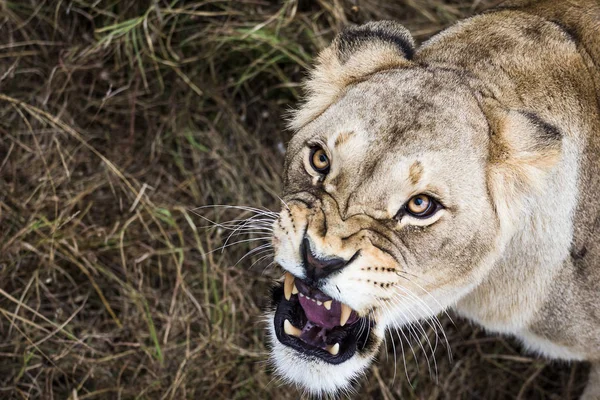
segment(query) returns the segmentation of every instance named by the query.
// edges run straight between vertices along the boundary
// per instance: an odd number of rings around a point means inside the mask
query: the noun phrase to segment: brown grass
[[[345,24],[383,18],[398,18],[421,41],[461,17],[489,6],[493,1],[406,0],[401,2],[366,0],[305,0],[282,2],[255,0],[169,1],[17,0],[0,2],[0,286],[0,398],[89,399],[107,398],[198,399],[291,399],[300,396],[293,388],[279,387],[267,365],[264,331],[259,321],[269,285],[282,274],[264,260],[249,268],[260,256],[235,262],[254,246],[252,241],[212,252],[225,242],[227,231],[202,228],[207,224],[190,210],[198,206],[220,204],[248,205],[276,209],[284,145],[291,135],[283,129],[282,116],[300,97],[299,83],[314,54]],[[550,363],[526,356],[513,340],[487,336],[460,319],[455,325],[444,319],[455,360],[450,364],[443,348],[436,352],[439,383],[430,377],[423,354],[414,343],[417,360],[407,351],[406,367],[398,360],[395,379],[391,339],[376,365],[362,382],[357,398],[458,399],[570,399],[580,394],[586,373],[586,366]],[[249,216],[221,208],[201,210],[204,216],[219,221]]]

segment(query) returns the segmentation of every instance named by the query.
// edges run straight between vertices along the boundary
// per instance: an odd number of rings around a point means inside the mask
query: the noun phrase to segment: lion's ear
[[[333,41],[331,45],[319,54],[314,68],[305,84],[306,100],[300,109],[294,113],[290,122],[290,127],[295,130],[305,125],[321,113],[336,100],[348,85],[362,80],[376,72],[405,65],[411,61],[415,47],[414,41],[409,31],[401,25],[392,21],[378,21],[344,29]]]
[[[546,185],[551,174],[561,157],[562,141],[562,134],[557,128],[542,119],[534,113],[515,110],[509,110],[489,105],[483,108],[487,115],[490,126],[490,145],[488,175],[488,184],[491,196],[499,216],[501,224],[515,224],[529,208],[528,203],[533,196],[539,195]]]

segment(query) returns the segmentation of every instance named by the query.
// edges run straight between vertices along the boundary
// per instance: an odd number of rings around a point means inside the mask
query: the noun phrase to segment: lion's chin
[[[369,334],[373,336],[372,344],[375,349],[367,352],[355,352],[351,357],[339,364],[332,364],[312,355],[308,355],[282,343],[278,339],[275,331],[274,312],[267,316],[269,323],[269,338],[271,346],[270,358],[277,374],[285,383],[295,385],[301,390],[311,395],[319,397],[325,395],[330,395],[342,392],[350,393],[354,391],[354,384],[372,362],[378,346],[375,342],[379,343],[378,335],[374,331]]]

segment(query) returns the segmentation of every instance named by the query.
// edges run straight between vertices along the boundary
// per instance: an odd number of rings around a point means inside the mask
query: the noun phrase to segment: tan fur
[[[409,172],[409,177],[411,184],[416,185],[419,181],[421,178],[423,173],[423,169],[420,163],[421,162],[415,161],[411,166]]]
[[[277,263],[301,279],[305,276],[298,248],[304,235],[310,238],[319,256],[349,258],[360,249],[361,257],[323,282],[322,291],[376,320],[375,343],[380,343],[384,329],[428,317],[449,306],[492,331],[515,335],[531,350],[552,358],[593,362],[586,399],[600,398],[600,179],[600,4],[594,0],[513,0],[487,13],[465,20],[433,37],[412,55],[413,42],[405,29],[392,22],[372,23],[343,32],[320,56],[307,84],[307,98],[289,124],[297,132],[289,144],[284,175],[284,199],[288,205],[273,228]],[[422,219],[396,214],[411,196],[423,193],[434,194],[445,207],[431,218]],[[330,172],[323,178],[309,167],[309,148],[317,144],[327,149],[331,162]],[[352,365],[365,366],[377,351],[376,346],[356,355]],[[315,384],[313,392],[333,390]],[[311,376],[294,379],[306,386]]]
[[[332,103],[339,99],[347,86],[365,79],[370,75],[380,71],[398,67],[408,64],[403,54],[399,53],[399,49],[391,44],[383,41],[374,40],[365,45],[353,50],[345,60],[340,58],[340,42],[334,40],[331,46],[321,52],[317,58],[315,67],[305,85],[305,90],[307,94],[306,101],[302,108],[297,111],[290,122],[290,127],[295,130],[299,129],[318,116]],[[396,35],[401,35],[413,43],[409,32],[404,28],[395,24],[389,24],[389,26],[378,26],[378,28]],[[369,28],[368,24],[364,27]]]
[[[348,140],[353,134],[353,132],[341,132],[336,138],[334,147],[335,146],[336,147],[340,146],[348,141]]]

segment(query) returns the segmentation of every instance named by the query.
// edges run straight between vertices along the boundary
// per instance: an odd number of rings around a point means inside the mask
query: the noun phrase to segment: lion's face
[[[380,72],[349,88],[342,97],[300,130],[289,144],[284,175],[284,206],[272,229],[275,260],[287,273],[282,286],[274,291],[274,312],[271,316],[273,359],[280,375],[314,393],[334,392],[347,386],[369,363],[375,354],[386,330],[435,314],[453,303],[476,284],[484,273],[486,259],[493,251],[498,229],[486,182],[486,165],[488,157],[488,125],[475,98],[449,74],[419,67]]]

